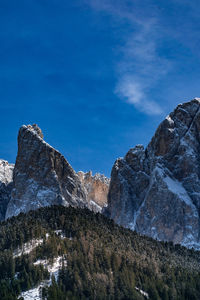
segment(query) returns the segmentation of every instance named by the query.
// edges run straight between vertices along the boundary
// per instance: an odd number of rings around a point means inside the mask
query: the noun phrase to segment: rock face
[[[75,172],[67,161],[62,155],[43,140],[43,136],[40,128],[34,124],[35,125],[22,126],[19,131],[18,138],[18,152],[13,177],[13,188],[11,194],[11,199],[8,205],[6,213],[6,218],[19,214],[21,212],[26,212],[32,209],[36,209],[42,206],[47,206],[55,204],[60,204],[65,206],[69,205],[82,207],[87,206],[87,201],[85,192],[78,175]]]
[[[124,158],[117,159],[112,170],[110,187],[108,197],[108,205],[105,214],[116,221],[117,223],[159,240],[173,241],[175,243],[180,243],[185,246],[200,249],[200,99],[196,98],[190,102],[178,105],[176,109],[166,117],[166,119],[161,123],[151,141],[145,150],[141,144],[128,151]]]
[[[96,212],[101,212],[103,208],[107,206],[107,199],[109,184],[110,180],[106,177],[105,176],[98,173],[93,176],[91,171],[86,173],[85,173],[81,171],[77,173],[81,181],[84,188],[87,199],[88,205],[88,207],[92,210]]]
[[[4,220],[5,219],[5,215],[8,203],[10,199],[11,190],[13,185],[13,172],[14,166],[13,164],[9,164],[8,162],[4,160],[0,160],[0,221]]]

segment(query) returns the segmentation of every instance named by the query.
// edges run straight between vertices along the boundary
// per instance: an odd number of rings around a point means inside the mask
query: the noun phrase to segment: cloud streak
[[[115,67],[117,76],[115,92],[120,99],[124,100],[128,103],[134,105],[136,109],[150,115],[158,115],[162,113],[162,109],[158,103],[149,99],[148,95],[148,91],[156,85],[160,79],[166,75],[172,67],[170,61],[160,56],[158,50],[161,37],[161,33],[159,29],[159,18],[156,14],[153,16],[146,15],[141,9],[141,4],[136,0],[133,5],[126,5],[125,2],[117,1],[87,0],[87,3],[94,9],[109,14],[118,26],[126,24],[129,28],[129,30],[126,34],[118,37],[122,40],[122,45],[116,50],[120,53],[120,58]]]
[[[116,93],[120,98],[125,99],[128,103],[132,104],[139,110],[148,115],[158,115],[162,113],[162,110],[158,104],[154,101],[148,99],[143,90],[140,83],[136,82],[137,81],[132,78],[122,78],[118,83],[118,84],[116,88]]]

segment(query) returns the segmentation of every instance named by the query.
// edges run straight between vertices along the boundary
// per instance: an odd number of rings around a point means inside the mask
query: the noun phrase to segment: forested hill
[[[166,300],[182,299],[200,299],[200,252],[189,250],[181,246],[165,242],[158,242],[150,238],[138,235],[137,233],[114,224],[113,221],[100,214],[95,214],[87,209],[77,209],[70,207],[66,208],[62,206],[54,206],[44,208],[14,217],[0,224],[0,299],[35,299],[26,296],[25,291],[38,289],[41,299],[63,300],[68,299],[158,299]],[[61,258],[57,273],[53,267],[58,258]]]

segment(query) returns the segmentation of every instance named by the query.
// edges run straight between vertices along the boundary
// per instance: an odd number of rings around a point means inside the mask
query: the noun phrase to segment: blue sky
[[[200,96],[200,17],[200,2],[196,0],[170,0],[166,1],[144,0],[127,1],[123,0],[76,0],[70,1],[58,0],[0,0],[0,128],[0,158],[15,162],[17,147],[17,133],[20,125],[36,123],[41,127],[46,141],[63,153],[75,170],[101,172],[109,176],[113,164],[116,158],[124,155],[129,149],[139,143],[146,146],[160,122],[177,104]]]

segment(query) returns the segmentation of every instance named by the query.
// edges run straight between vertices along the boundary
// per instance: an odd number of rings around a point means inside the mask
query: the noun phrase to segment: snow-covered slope
[[[112,218],[119,224],[160,240],[167,240],[176,243],[180,243],[188,247],[194,247],[200,250],[200,218],[199,214],[200,208],[200,99],[197,98],[187,103],[181,104],[171,113],[166,118],[160,125],[146,149],[141,144],[129,150],[125,157],[117,160],[112,168],[111,180],[108,198],[108,206],[105,213]]]

